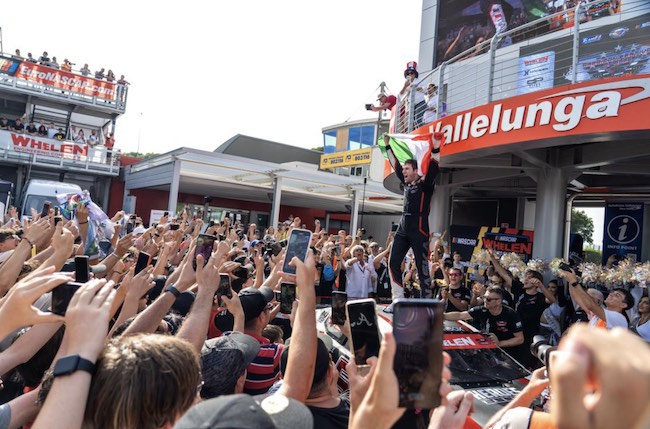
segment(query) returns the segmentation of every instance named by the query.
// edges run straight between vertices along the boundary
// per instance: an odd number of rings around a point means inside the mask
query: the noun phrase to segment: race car
[[[455,322],[445,321],[444,327],[443,348],[451,357],[450,369],[452,373],[451,385],[455,388],[470,391],[474,395],[476,412],[466,421],[465,428],[480,428],[502,407],[510,401],[527,384],[530,373],[519,363],[472,326],[462,321]],[[317,330],[332,339],[334,360],[339,372],[338,391],[344,395],[349,393],[348,376],[344,368],[350,360],[349,342],[341,327],[332,323],[331,318],[332,309],[329,305],[317,309]],[[384,312],[385,305],[376,305],[376,313],[380,332],[392,331],[392,314]]]

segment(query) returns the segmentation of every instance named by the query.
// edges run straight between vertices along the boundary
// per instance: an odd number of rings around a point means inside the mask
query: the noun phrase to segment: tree
[[[312,150],[322,152],[324,152],[324,147],[322,146],[318,146],[320,147],[316,147],[312,148]]]
[[[588,216],[585,212],[581,210],[577,210],[573,209],[571,219],[571,225],[570,229],[571,233],[577,233],[581,234],[583,238],[585,243],[593,244],[594,224],[592,218]]]
[[[135,158],[148,159],[155,157],[159,155],[158,153],[151,152],[147,153],[129,152],[123,154],[126,156],[133,157]]]

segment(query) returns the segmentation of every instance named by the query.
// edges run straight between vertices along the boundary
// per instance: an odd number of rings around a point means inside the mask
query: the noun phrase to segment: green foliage
[[[312,148],[312,150],[322,152],[324,152],[324,146],[318,146],[320,147],[316,147]]]
[[[587,248],[584,250],[585,254],[585,262],[590,262],[598,264],[602,264],[602,252],[599,250],[592,248]]]
[[[583,237],[585,243],[589,243],[593,244],[594,224],[592,218],[588,216],[585,212],[581,210],[577,210],[573,209],[571,219],[571,233],[580,233]]]
[[[132,152],[128,152],[123,154],[126,156],[144,159],[149,159],[157,156],[160,154],[151,152],[144,154],[146,153]]]

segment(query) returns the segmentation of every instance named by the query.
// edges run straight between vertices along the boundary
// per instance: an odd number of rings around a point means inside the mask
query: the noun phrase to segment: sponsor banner
[[[525,94],[539,90],[552,88],[554,81],[555,53],[554,50],[545,52],[519,57],[518,80],[518,94]]]
[[[162,210],[152,209],[150,212],[149,224],[158,223],[159,223],[161,218],[163,217],[166,210]]]
[[[77,93],[100,98],[112,100],[116,99],[117,85],[113,83],[82,76],[68,72],[29,62],[21,62],[15,74],[17,78]]]
[[[461,260],[465,262],[469,272],[474,272],[473,268],[470,264],[473,254],[484,248],[491,248],[495,250],[497,254],[513,252],[518,254],[525,263],[532,258],[534,236],[534,232],[529,230],[520,230],[515,228],[495,227],[482,226],[478,227],[456,225],[452,225],[450,229],[450,244],[452,253],[459,252],[461,256]]]
[[[443,349],[447,350],[452,349],[479,349],[496,348],[497,346],[488,338],[481,334],[475,333],[468,334],[444,334],[443,339]]]
[[[595,83],[575,84],[513,97],[477,107],[442,118],[437,121],[415,130],[413,134],[422,134],[430,132],[443,132],[444,144],[440,150],[443,157],[470,151],[520,143],[572,136],[647,129],[647,113],[650,109],[650,74],[637,77],[610,79]]]
[[[362,149],[337,153],[325,155],[321,155],[320,164],[320,169],[329,169],[344,166],[360,165],[369,164],[371,161],[372,148],[366,148],[366,149]]]
[[[642,246],[644,203],[627,202],[629,203],[608,203],[605,209],[605,213],[602,260],[604,266],[609,257],[613,254],[624,256],[633,261],[638,261],[641,256]]]
[[[12,76],[15,75],[16,71],[21,63],[21,61],[10,57],[0,56],[0,73],[7,74]]]
[[[5,147],[16,152],[28,153],[53,157],[57,157],[76,158],[80,159],[88,156],[88,144],[81,145],[70,141],[62,141],[34,136],[5,131],[0,131],[0,147]]]

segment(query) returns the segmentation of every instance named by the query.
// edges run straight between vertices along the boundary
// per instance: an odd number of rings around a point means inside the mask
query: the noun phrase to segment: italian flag
[[[403,163],[409,159],[413,159],[417,160],[418,166],[418,174],[422,176],[426,175],[433,154],[434,162],[439,162],[440,156],[439,151],[444,137],[443,133],[428,133],[424,134],[384,134],[390,138],[389,144],[398,162]],[[378,139],[378,144],[384,156],[388,158],[386,151],[384,138],[383,136]]]

